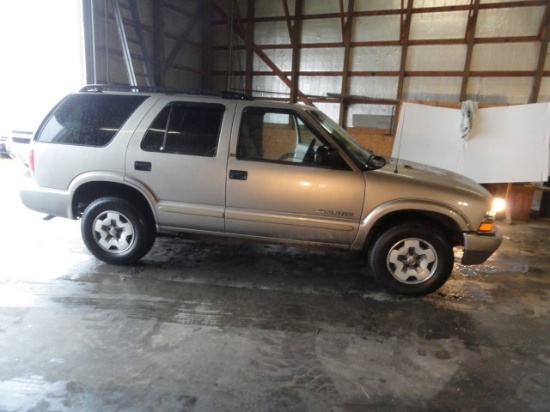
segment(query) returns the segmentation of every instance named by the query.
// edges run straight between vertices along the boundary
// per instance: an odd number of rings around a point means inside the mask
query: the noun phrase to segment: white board
[[[461,110],[408,103],[403,103],[401,110],[392,156],[449,170],[466,176],[480,183],[536,182],[547,181],[550,173],[550,103],[546,103],[478,109],[468,140],[462,140],[460,130]]]

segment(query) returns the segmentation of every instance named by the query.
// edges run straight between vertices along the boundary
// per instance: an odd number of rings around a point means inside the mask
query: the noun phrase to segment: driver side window
[[[244,160],[255,160],[299,164],[314,165],[314,159],[317,148],[327,143],[314,131],[295,113],[291,111],[269,109],[250,107],[243,112],[240,128],[237,152],[237,158]]]

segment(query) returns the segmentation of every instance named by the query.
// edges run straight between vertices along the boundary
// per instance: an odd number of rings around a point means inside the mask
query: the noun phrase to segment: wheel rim
[[[115,211],[105,211],[97,216],[93,223],[93,227],[94,237],[98,245],[105,251],[113,253],[121,253],[130,249],[135,239],[135,232],[134,227],[130,220],[122,213]]]
[[[394,278],[398,281],[405,284],[416,284],[424,282],[433,276],[438,266],[437,252],[431,244],[421,239],[415,238],[409,238],[397,242],[389,251],[387,258],[387,265],[388,269]]]

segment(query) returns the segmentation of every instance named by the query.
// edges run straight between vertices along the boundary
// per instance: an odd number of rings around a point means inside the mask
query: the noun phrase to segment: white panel
[[[374,41],[399,40],[400,36],[400,15],[391,16],[376,16],[358,17],[354,19],[353,30],[353,41]]]
[[[467,5],[471,4],[471,0],[414,0],[414,8],[426,8],[439,7],[448,6]]]
[[[462,71],[464,68],[464,64],[466,56],[467,45],[429,45],[427,46],[409,46],[407,56],[407,70],[416,71]]]
[[[446,12],[435,13],[413,14],[411,22],[410,35],[410,40],[423,39],[436,39],[459,38],[464,38],[467,22],[468,12],[464,11]]]
[[[286,44],[290,44],[290,39],[287,25],[285,21],[277,21],[275,22],[259,22],[255,24],[254,29],[254,40],[255,44]]]
[[[305,0],[303,7],[303,15],[314,14],[340,13],[339,1],[329,1],[309,0]],[[344,2],[344,7],[347,11],[347,2]],[[294,9],[290,9],[292,14]]]
[[[550,78],[547,77],[542,79],[539,94],[538,102],[550,102]]]
[[[540,45],[537,41],[533,43],[515,43],[493,44],[479,44],[474,46],[471,67],[471,71],[482,70],[502,70],[506,71],[513,70],[534,70],[537,65]]]
[[[531,77],[507,77],[493,78],[495,77],[479,78],[474,77],[469,79],[468,83],[467,94],[468,99],[474,100],[480,102],[502,103],[513,104],[520,104],[527,103],[530,94],[533,81]]]
[[[532,7],[510,8],[485,10],[480,9],[476,29],[476,37],[499,37],[522,36],[528,36],[537,35],[544,12],[544,6]]]
[[[302,49],[299,70],[302,71],[343,71],[344,53],[344,48],[332,48],[328,49],[316,48],[311,49]]]
[[[357,47],[352,49],[351,58],[351,71],[399,71],[400,67],[401,51],[401,47]]]
[[[459,127],[461,118],[461,110],[404,103],[402,108],[392,156],[441,168],[462,174],[480,183],[494,183],[543,181],[547,179],[549,166],[550,128],[550,104],[541,104],[478,109],[468,140],[462,140]],[[513,158],[513,164],[522,167],[510,167]]]
[[[304,20],[302,23],[302,34],[301,43],[325,43],[342,42],[342,32],[340,19],[336,19],[326,19]]]
[[[401,0],[355,0],[354,7],[354,11],[362,11],[383,10],[390,10],[401,9]]]
[[[342,81],[341,76],[300,76],[299,81],[299,88],[304,94],[309,95],[326,96],[326,93],[340,93],[341,89],[341,83]]]
[[[253,80],[253,90],[255,91],[254,95],[256,96],[273,98],[274,97],[289,97],[289,89],[278,77],[274,76],[255,76]],[[274,92],[272,93],[266,93],[268,92]]]
[[[283,71],[291,71],[292,65],[292,50],[288,49],[275,49],[269,50],[263,50],[266,55],[277,67]],[[254,57],[253,68],[254,71],[273,71],[267,65],[259,56],[255,55]]]
[[[282,1],[255,1],[255,10],[254,10],[256,18],[267,17],[277,17],[284,16],[285,14],[283,6]],[[295,0],[287,0],[290,12],[292,14],[295,7]],[[244,12],[240,12],[245,16]],[[240,10],[245,10],[244,8]]]
[[[329,117],[336,122],[340,121],[339,120],[339,114],[340,104],[330,103],[325,103],[317,102],[319,103],[315,103],[315,106]]]
[[[398,77],[387,77],[371,76],[367,77],[359,76],[354,76],[350,78],[350,94],[369,97],[394,99],[397,94]]]
[[[385,105],[379,105],[357,104],[351,104],[348,109],[348,118],[352,119],[354,114],[377,115],[392,116],[394,111],[395,106]]]
[[[458,101],[459,99],[462,79],[461,77],[413,77],[413,78],[405,78],[404,91],[405,100],[416,100],[439,101]]]

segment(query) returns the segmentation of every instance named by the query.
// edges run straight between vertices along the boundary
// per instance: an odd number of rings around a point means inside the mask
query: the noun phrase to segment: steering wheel
[[[302,163],[311,162],[315,161],[314,160],[314,148],[316,141],[316,139],[313,139],[310,143],[306,152],[302,160]]]
[[[295,154],[294,152],[287,152],[278,158],[278,161],[289,161],[293,159]]]

